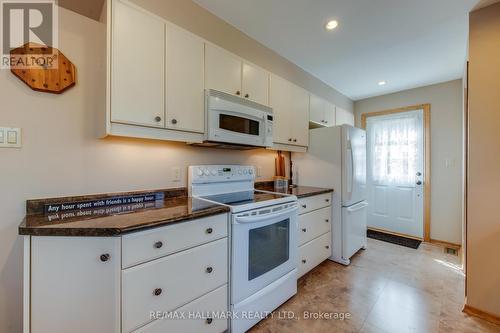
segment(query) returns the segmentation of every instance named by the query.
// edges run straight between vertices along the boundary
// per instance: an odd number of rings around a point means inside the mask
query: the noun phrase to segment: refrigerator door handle
[[[352,148],[349,147],[346,151],[347,157],[348,163],[349,161],[349,165],[346,169],[347,175],[347,192],[349,195],[352,194],[353,180],[353,155]]]
[[[367,207],[369,203],[363,202],[356,205],[350,207],[345,210],[350,213],[355,212],[363,209]]]

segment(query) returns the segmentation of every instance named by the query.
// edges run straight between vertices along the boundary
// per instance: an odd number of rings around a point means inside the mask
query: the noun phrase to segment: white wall
[[[354,106],[357,125],[361,124],[360,118],[362,113],[373,112],[419,104],[430,103],[431,107],[431,200],[431,239],[445,241],[457,244],[462,244],[462,144],[463,136],[462,132],[463,108],[462,79],[448,82],[366,99],[354,102]],[[446,167],[446,161],[451,161],[450,165]]]

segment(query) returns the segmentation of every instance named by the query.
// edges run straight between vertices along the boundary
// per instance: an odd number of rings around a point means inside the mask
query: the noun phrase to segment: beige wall
[[[500,239],[500,215],[498,208],[500,201],[499,189],[500,185],[500,4],[496,4],[474,12],[470,16],[469,49],[469,138],[467,225],[467,304],[475,308],[495,315],[500,317],[500,262],[498,258]]]
[[[431,206],[431,239],[450,242],[458,244],[462,244],[462,150],[462,121],[463,117],[462,100],[462,79],[404,91],[358,101],[355,102],[356,123],[360,125],[360,118],[362,113],[372,112],[426,103],[431,103],[431,181],[432,185]],[[447,160],[451,162],[448,168],[446,164]]]
[[[264,180],[274,174],[274,152],[262,149],[253,151],[232,151],[190,147],[184,144],[128,139],[95,139],[95,123],[105,107],[105,25],[66,10],[60,9],[59,47],[77,67],[78,84],[60,96],[32,91],[7,70],[0,70],[0,126],[22,127],[23,133],[23,147],[19,149],[0,149],[0,280],[0,333],[16,333],[22,331],[22,238],[17,235],[17,228],[24,215],[26,199],[33,198],[93,193],[186,186],[186,167],[191,164],[230,163],[250,164],[262,167]],[[336,93],[316,81],[284,60],[264,51],[254,42],[240,51],[249,53],[248,59],[255,61],[255,55],[269,55],[270,61],[266,66],[277,65],[279,74],[287,77],[319,94],[337,97]],[[216,34],[238,35],[225,24],[217,23],[215,30],[206,29]],[[174,165],[182,168],[183,178],[179,184],[171,181],[171,169]],[[207,22],[202,18],[204,14],[198,10],[194,14],[197,28],[202,29]],[[181,6],[181,2],[169,2],[172,15],[186,16],[176,5]]]
[[[196,34],[211,42],[220,46],[302,87],[307,90],[332,102],[349,111],[353,111],[353,104],[351,100],[271,50],[251,38],[190,0],[130,0],[135,3],[179,26]]]

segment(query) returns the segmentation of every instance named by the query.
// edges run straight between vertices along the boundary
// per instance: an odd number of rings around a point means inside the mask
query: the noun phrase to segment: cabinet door
[[[111,89],[111,121],[117,122],[159,127],[164,127],[164,58],[165,28],[163,22],[148,14],[115,0],[113,4],[112,29]]]
[[[199,38],[186,31],[174,26],[167,26],[167,27],[167,36],[166,77],[167,81],[166,88],[166,128],[204,133],[204,42]]]
[[[263,69],[247,63],[243,63],[242,91],[243,97],[247,98],[253,101],[264,105],[268,105],[269,79],[269,73]]]
[[[292,104],[291,105],[292,115],[291,113],[292,121],[292,140],[294,145],[302,146],[307,147],[309,140],[309,93],[303,89],[292,84],[292,94],[290,98]]]
[[[347,124],[353,126],[354,126],[354,114],[344,109],[337,107],[336,108],[336,125],[340,125]]]
[[[242,81],[241,79],[242,63],[241,59],[222,49],[216,46],[206,43],[205,46],[205,88],[212,89],[235,95],[241,96],[241,87]]]
[[[275,75],[271,74],[270,77],[270,101],[270,105],[273,109],[274,120],[273,125],[273,139],[275,143],[286,144],[292,144],[291,125],[293,115],[290,108],[291,104],[290,96],[293,92],[291,83]]]
[[[120,333],[120,237],[31,237],[31,333],[64,332],[80,333],[99,332]]]
[[[318,124],[323,125],[325,112],[324,111],[324,100],[312,94],[310,95],[310,99],[309,114],[310,112],[309,119],[310,121]]]
[[[324,114],[324,119],[325,123],[324,124],[329,127],[335,125],[335,109],[336,109],[335,105],[329,102],[325,101],[324,107],[325,105]]]

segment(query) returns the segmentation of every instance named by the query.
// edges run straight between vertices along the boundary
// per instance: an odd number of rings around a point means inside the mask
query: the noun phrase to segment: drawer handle
[[[326,245],[325,248],[328,249],[331,247],[328,245]]]
[[[304,258],[302,261],[303,265],[304,264],[307,262]]]
[[[302,228],[302,231],[305,232],[308,230],[306,228]]]
[[[213,233],[213,229],[211,228],[207,228],[206,231],[207,234],[212,234]]]
[[[206,273],[210,274],[211,273],[213,272],[213,268],[211,267],[207,267],[206,269]]]
[[[307,206],[308,205],[304,204],[303,203],[302,208],[307,208]]]
[[[207,318],[206,320],[206,324],[211,324],[213,321],[213,319],[211,318]]]
[[[153,292],[154,296],[158,296],[162,294],[162,289],[160,288],[155,288]]]
[[[103,262],[107,262],[110,258],[110,254],[103,254],[100,256],[100,260]]]
[[[163,242],[159,241],[154,243],[154,248],[159,249],[163,246]]]

